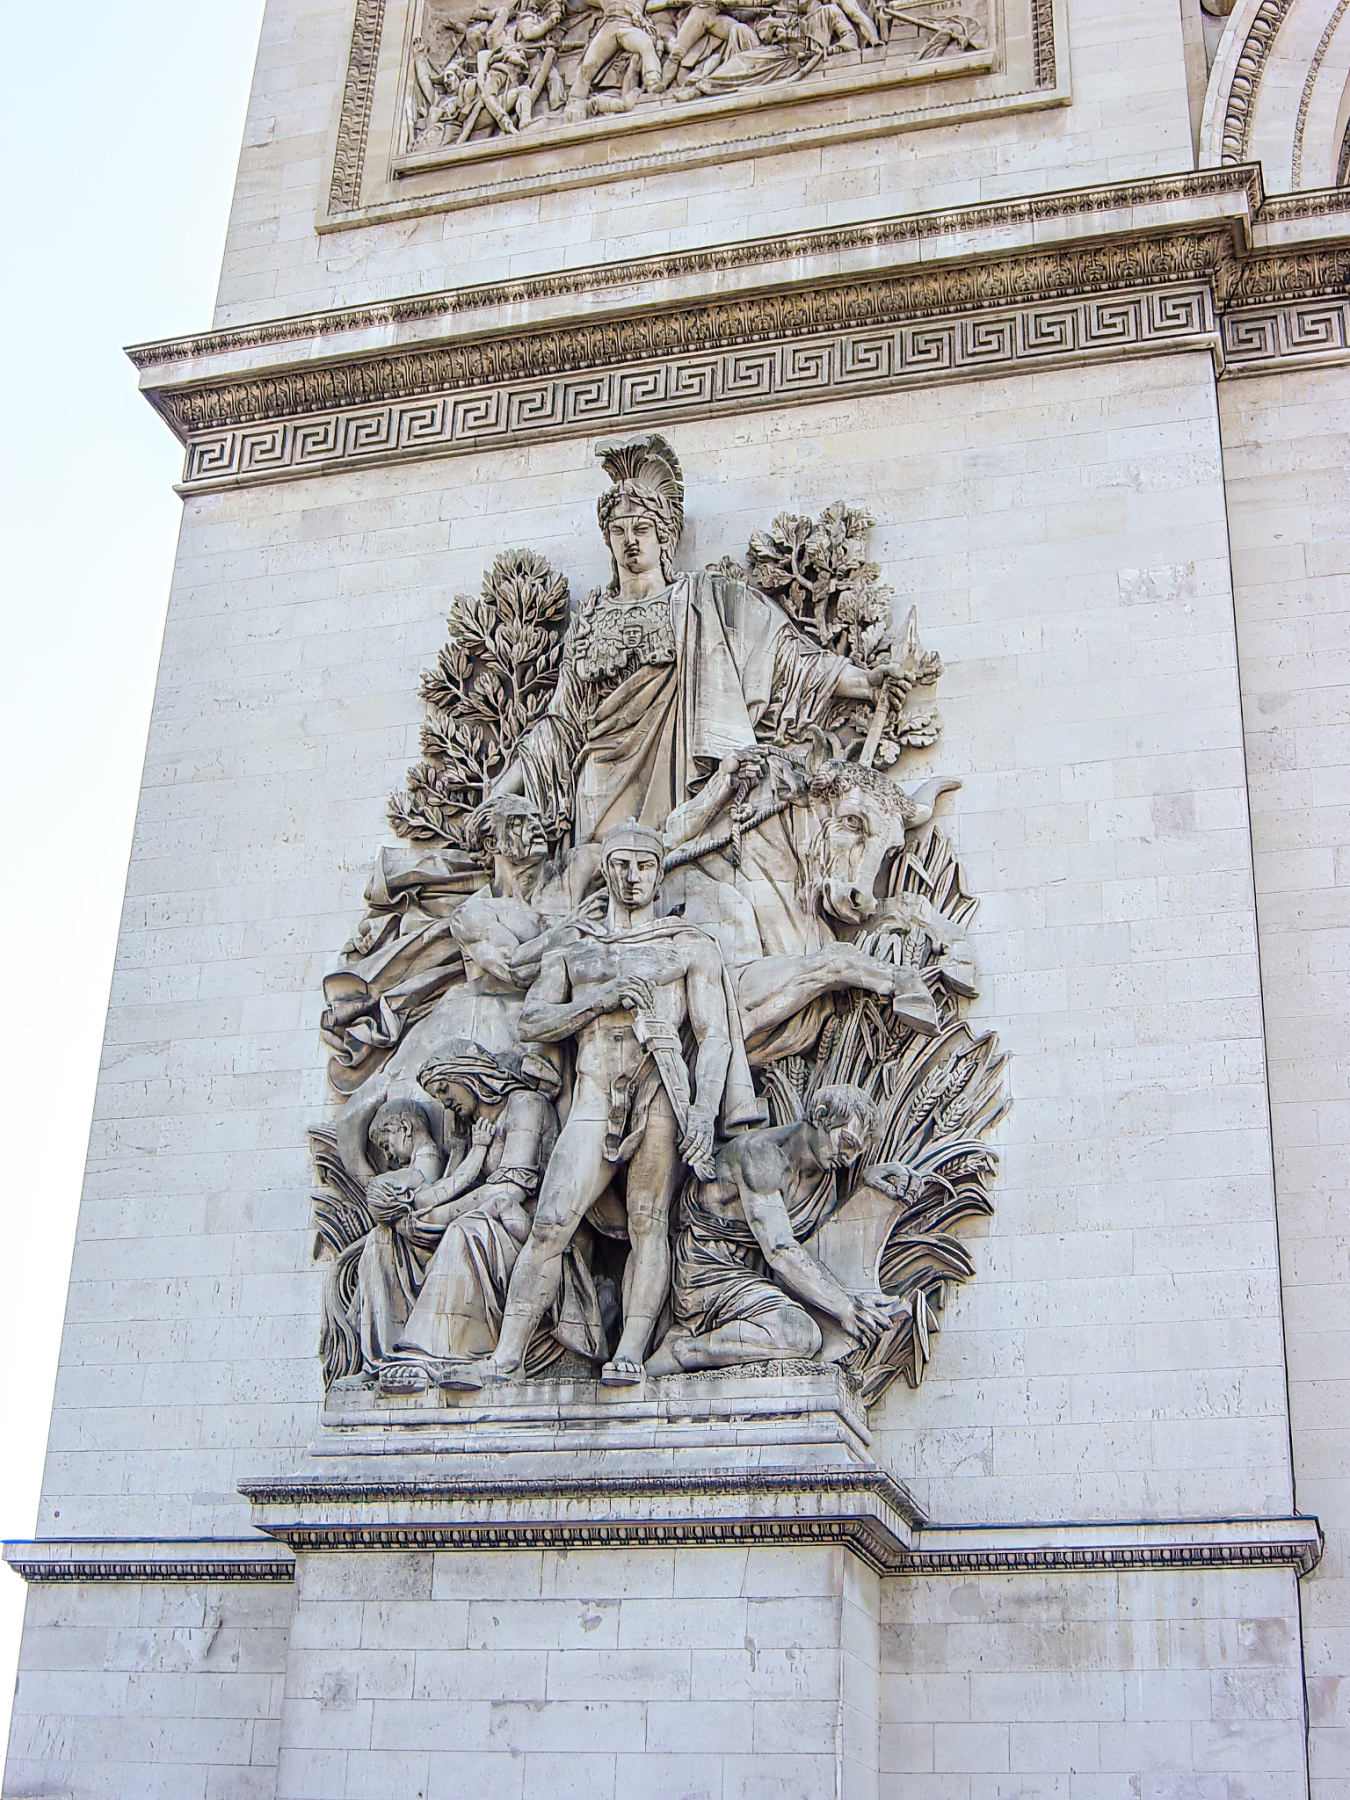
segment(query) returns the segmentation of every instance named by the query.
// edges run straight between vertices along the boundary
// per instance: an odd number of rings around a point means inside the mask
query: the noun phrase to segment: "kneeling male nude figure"
[[[805,1121],[753,1131],[731,1140],[718,1152],[713,1179],[687,1185],[674,1252],[673,1301],[675,1324],[646,1366],[648,1375],[661,1375],[781,1358],[812,1358],[822,1349],[822,1333],[808,1306],[836,1320],[849,1338],[870,1346],[888,1327],[902,1302],[852,1295],[803,1245],[840,1206],[836,1172],[858,1161],[876,1137],[877,1110],[860,1088],[843,1085],[821,1088],[812,1099]],[[867,1171],[868,1183],[900,1198],[909,1181],[902,1165],[877,1165]]]
[[[627,1163],[626,1208],[630,1252],[623,1278],[623,1334],[600,1379],[614,1385],[641,1381],[643,1357],[669,1288],[669,1211],[685,1166],[710,1176],[718,1111],[729,1127],[763,1117],[751,1086],[729,981],[716,940],[678,919],[655,916],[662,871],[663,840],[652,830],[635,825],[610,830],[602,842],[602,868],[609,895],[607,928],[548,954],[518,1018],[521,1042],[547,1044],[576,1040],[576,1081],[568,1116],[544,1177],[529,1240],[514,1266],[494,1365],[499,1378],[517,1373],[532,1331],[556,1292],[565,1251],[585,1214],[607,1190],[620,1164]],[[697,1045],[692,1087],[680,1040],[686,1023]]]

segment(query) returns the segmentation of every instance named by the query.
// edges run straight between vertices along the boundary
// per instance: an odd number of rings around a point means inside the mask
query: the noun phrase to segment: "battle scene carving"
[[[316,1254],[327,1260],[320,1347],[326,1387],[385,1396],[469,1392],[560,1375],[629,1390],[652,1378],[708,1370],[840,1365],[869,1405],[897,1378],[921,1381],[949,1288],[975,1272],[957,1228],[989,1212],[996,1155],[985,1140],[1006,1106],[997,1041],[960,1017],[979,980],[968,931],[976,906],[935,814],[959,779],[903,780],[906,754],[938,742],[940,657],[922,644],[915,613],[893,634],[890,593],[866,551],[872,516],[840,501],[814,519],[785,514],[752,535],[744,558],[685,574],[674,563],[684,524],[684,477],[671,444],[655,433],[599,450],[609,482],[597,505],[612,578],[573,607],[566,578],[527,549],[499,554],[477,598],[456,598],[447,643],[423,680],[422,757],[389,807],[399,844],[380,849],[366,891],[367,911],[324,988],[330,1085],[345,1100],[334,1126],[314,1130]]]
[[[911,64],[931,65],[989,48],[986,0],[913,0],[740,0],[435,0],[426,0],[406,69],[401,151],[413,156],[545,136],[550,128],[648,111],[693,107],[704,101],[799,85],[812,78],[897,70]]]

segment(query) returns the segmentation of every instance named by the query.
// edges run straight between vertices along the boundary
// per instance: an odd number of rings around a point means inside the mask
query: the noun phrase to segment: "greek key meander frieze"
[[[842,394],[1035,369],[1059,361],[1161,350],[1218,335],[1226,375],[1251,374],[1301,358],[1341,358],[1348,346],[1343,296],[1350,278],[1350,247],[1338,244],[1238,260],[1227,230],[1170,234],[702,305],[343,361],[274,375],[228,379],[157,393],[154,401],[187,445],[185,487],[283,478],[378,461],[449,453],[632,422],[670,420],[721,407],[806,403]]]
[[[395,457],[441,454],[532,438],[681,418],[725,409],[808,403],[858,393],[984,374],[1007,374],[1093,354],[1118,354],[1206,339],[1215,329],[1207,288],[1196,284],[1090,300],[986,312],[973,317],[935,318],[897,328],[873,327],[796,340],[637,362],[624,367],[478,386],[457,392],[315,411],[307,416],[193,433],[183,483],[190,488],[226,480],[268,479]],[[316,398],[323,384],[300,376],[295,383]],[[452,362],[454,353],[429,353],[423,363]]]
[[[283,374],[237,379],[168,392],[158,404],[179,433],[355,404],[588,369],[608,369],[650,357],[770,343],[843,328],[882,326],[949,313],[1035,307],[1036,302],[1061,296],[1086,299],[1130,289],[1206,277],[1230,287],[1238,275],[1227,233],[1176,234],[825,284],[724,301],[713,300],[614,319],[489,336],[457,344],[357,358]]]
[[[1316,301],[1265,308],[1247,308],[1226,317],[1223,322],[1224,353],[1231,373],[1263,372],[1282,363],[1350,354],[1350,300],[1329,297]]]

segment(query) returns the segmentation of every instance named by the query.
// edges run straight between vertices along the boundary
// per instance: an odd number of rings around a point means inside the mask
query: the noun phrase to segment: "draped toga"
[[[672,1295],[675,1324],[692,1335],[702,1336],[739,1321],[750,1321],[800,1304],[776,1282],[744,1213],[728,1213],[704,1200],[702,1185],[691,1179],[682,1198],[679,1229],[674,1240]],[[834,1170],[814,1170],[790,1176],[782,1194],[796,1243],[805,1243],[838,1208],[838,1189]]]
[[[778,606],[741,581],[707,574],[679,576],[665,592],[629,603],[611,594],[592,595],[568,631],[559,678],[550,707],[517,747],[526,797],[537,806],[551,837],[562,836],[570,823],[575,844],[595,841],[610,827],[634,818],[659,830],[723,757],[756,741],[799,734],[804,726],[823,721],[847,661],[808,642]]]

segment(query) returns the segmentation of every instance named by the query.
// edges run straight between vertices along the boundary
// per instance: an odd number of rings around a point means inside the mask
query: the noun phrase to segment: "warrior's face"
[[[629,912],[644,910],[653,905],[660,885],[662,870],[661,860],[652,852],[638,849],[616,849],[607,856],[604,867],[605,880],[612,899]]]
[[[548,844],[541,822],[536,812],[523,810],[506,814],[497,820],[492,836],[494,849],[515,867],[524,868],[540,861],[547,856]]]
[[[846,1167],[857,1161],[868,1147],[870,1136],[865,1119],[851,1113],[844,1120],[831,1123],[825,1127],[823,1133],[827,1147],[821,1160],[826,1168]]]
[[[661,570],[661,543],[652,517],[645,512],[629,511],[612,518],[607,529],[607,537],[617,567],[625,574],[635,577]]]

